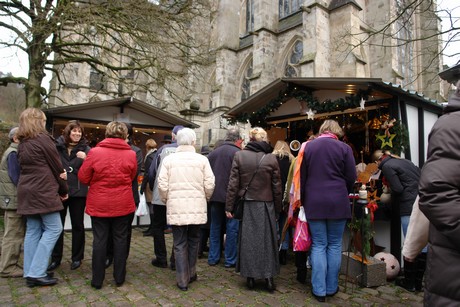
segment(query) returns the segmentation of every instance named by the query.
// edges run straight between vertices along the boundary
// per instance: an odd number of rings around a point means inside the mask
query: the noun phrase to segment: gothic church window
[[[413,56],[413,23],[412,18],[413,10],[407,8],[408,6],[407,1],[403,0],[395,0],[397,14],[402,16],[396,20],[396,33],[397,43],[399,47],[397,52],[398,54],[398,71],[403,78],[402,83],[403,86],[409,86],[414,77]]]
[[[290,15],[298,11],[302,0],[279,0],[279,17],[280,19]]]
[[[251,79],[253,72],[253,65],[252,58],[250,61],[243,77],[241,88],[241,99],[242,101],[248,98],[251,94],[250,90],[251,84]]]
[[[253,32],[254,30],[254,0],[246,0],[246,33]]]
[[[299,65],[301,58],[302,60],[303,54],[303,45],[302,41],[299,40],[295,42],[295,43],[290,54],[289,58],[287,59],[284,71],[284,76],[287,77],[295,77],[300,76]]]
[[[90,89],[93,90],[99,91],[104,90],[106,90],[107,85],[105,80],[104,79],[103,74],[102,74],[98,71],[92,67],[90,69]]]

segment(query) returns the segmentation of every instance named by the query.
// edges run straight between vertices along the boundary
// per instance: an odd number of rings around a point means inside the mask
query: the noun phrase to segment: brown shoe
[[[16,278],[23,277],[23,270],[19,267],[15,266],[9,273],[3,273],[5,272],[0,273],[0,276],[3,278]]]

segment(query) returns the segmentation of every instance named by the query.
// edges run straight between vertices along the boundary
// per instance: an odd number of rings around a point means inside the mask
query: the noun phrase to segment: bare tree
[[[40,85],[47,71],[52,72],[57,82],[56,91],[62,86],[73,86],[65,73],[72,64],[80,64],[89,65],[96,82],[100,84],[100,89],[115,95],[118,89],[123,87],[125,92],[146,91],[159,100],[164,98],[166,94],[176,101],[182,101],[184,89],[190,89],[188,75],[192,72],[202,72],[199,67],[207,65],[212,58],[209,53],[209,37],[205,35],[196,36],[209,31],[210,5],[208,0],[29,0],[28,6],[23,0],[0,1],[0,29],[12,33],[11,40],[0,42],[1,47],[16,47],[28,54],[29,64],[28,78],[0,78],[0,82],[17,82],[25,84],[26,98],[26,106],[40,107],[44,96],[49,94]]]
[[[435,85],[440,81],[433,82],[433,78],[442,68],[442,57],[460,58],[460,50],[448,51],[448,47],[460,41],[460,29],[459,16],[454,16],[453,12],[460,12],[460,5],[449,9],[439,9],[436,0],[393,0],[394,5],[390,14],[378,14],[362,19],[359,28],[345,29],[342,34],[341,39],[348,42],[346,48],[342,46],[343,54],[365,50],[371,54],[375,54],[380,50],[392,50],[396,64],[394,64],[396,77],[403,81],[403,85],[410,87],[414,82],[419,82],[418,87],[434,95],[440,94]],[[441,18],[448,21],[449,27],[441,28]]]

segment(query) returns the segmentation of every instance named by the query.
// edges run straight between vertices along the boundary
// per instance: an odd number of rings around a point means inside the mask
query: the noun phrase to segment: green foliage
[[[259,126],[263,127],[267,126],[266,119],[271,113],[275,111],[284,103],[293,97],[300,102],[305,102],[307,109],[311,109],[318,114],[336,111],[342,111],[347,109],[359,107],[362,98],[366,99],[368,95],[368,91],[360,91],[355,95],[346,96],[345,98],[341,98],[334,100],[326,100],[321,102],[311,93],[313,92],[303,89],[299,89],[291,86],[285,90],[280,92],[278,96],[270,101],[263,107],[252,113],[245,112],[230,120],[230,124],[234,124],[238,122],[246,123],[248,120],[252,126]]]
[[[356,249],[356,246],[361,246],[363,250],[355,250],[354,253],[362,253],[365,259],[370,256],[371,248],[371,240],[374,236],[374,232],[370,214],[365,214],[363,211],[361,219],[356,217],[357,216],[353,216],[351,221],[347,224],[353,237],[354,245],[355,249]]]
[[[376,139],[376,145],[380,147],[383,150],[388,150],[392,153],[397,155],[401,155],[401,153],[409,148],[409,133],[407,128],[400,121],[396,121],[393,127],[389,130],[391,134],[396,134],[392,141],[392,147],[387,144],[382,147],[382,139]],[[380,129],[379,134],[381,135],[385,133],[385,129]]]

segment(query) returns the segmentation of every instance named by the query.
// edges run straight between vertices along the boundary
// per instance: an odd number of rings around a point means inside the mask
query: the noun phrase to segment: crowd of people
[[[1,207],[5,212],[5,228],[0,265],[0,277],[24,277],[29,287],[54,285],[58,282],[52,271],[61,264],[63,253],[63,226],[69,210],[72,231],[71,270],[77,270],[82,264],[85,246],[84,212],[90,216],[93,235],[91,286],[97,290],[103,287],[106,268],[113,264],[113,277],[118,287],[125,283],[134,214],[139,202],[139,194],[144,194],[149,210],[150,226],[143,234],[153,236],[153,267],[168,268],[165,229],[172,228],[173,244],[168,265],[176,272],[177,288],[186,292],[190,284],[198,280],[196,265],[198,257],[208,252],[207,262],[211,267],[220,263],[222,256],[224,268],[233,268],[245,279],[249,289],[253,289],[257,280],[264,280],[267,291],[273,292],[276,288],[274,279],[286,262],[298,211],[302,206],[308,221],[312,244],[309,252],[295,252],[298,282],[305,283],[307,275],[307,257],[311,270],[311,294],[321,303],[337,293],[342,253],[342,238],[351,214],[349,194],[353,192],[357,177],[355,159],[351,147],[340,140],[344,133],[337,121],[328,119],[323,122],[317,134],[301,145],[297,157],[293,156],[286,141],[278,141],[273,148],[264,129],[256,126],[248,131],[248,142],[243,147],[243,139],[238,128],[229,128],[224,139],[211,150],[205,146],[200,154],[196,150],[196,133],[191,129],[176,125],[171,132],[171,142],[158,148],[154,139],[147,140],[145,159],[138,147],[132,144],[132,126],[115,120],[107,125],[104,139],[93,148],[88,147],[83,126],[77,121],[70,121],[56,141],[46,130],[46,116],[40,109],[28,108],[20,114],[19,125],[9,132],[10,145],[3,155],[0,166],[0,181]],[[459,258],[449,252],[458,252],[456,207],[452,205],[457,194],[448,187],[456,186],[453,159],[443,154],[449,118],[442,116],[430,136],[429,157],[422,172],[410,161],[380,150],[375,152],[373,157],[385,177],[400,212],[402,229],[405,237],[404,278],[396,283],[409,291],[421,291],[427,254],[427,230],[413,231],[422,210],[428,218],[423,225],[431,227],[428,262],[433,266],[428,272],[426,301],[450,303],[460,300],[456,286],[442,288],[435,270],[446,271],[436,254],[450,255],[452,261]],[[452,216],[439,211],[437,204],[450,207]],[[236,218],[235,205],[238,201],[243,206],[241,217]],[[143,164],[145,172],[140,188],[137,181]],[[456,116],[458,97],[448,111]],[[24,247],[24,267],[19,262],[22,243]],[[415,236],[424,231],[425,239]],[[447,143],[453,149],[457,144]]]

